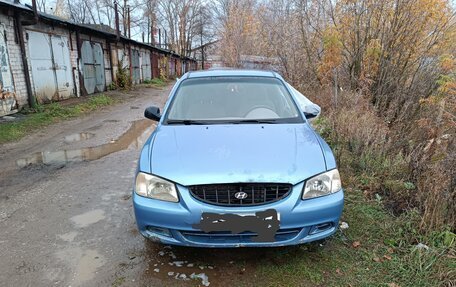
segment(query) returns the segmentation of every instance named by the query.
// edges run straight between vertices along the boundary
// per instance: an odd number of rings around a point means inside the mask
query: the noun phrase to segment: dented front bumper
[[[279,201],[263,205],[247,207],[230,207],[211,205],[195,199],[184,186],[178,186],[180,201],[176,203],[160,201],[139,196],[133,193],[133,199],[136,221],[140,232],[144,237],[166,244],[199,247],[265,247],[295,245],[322,239],[331,235],[336,231],[343,207],[343,191],[323,197],[306,200],[301,200],[302,183],[295,186],[289,196]],[[263,237],[259,237],[260,226],[266,226],[268,230]],[[233,221],[234,225],[226,224]],[[278,217],[273,217],[275,211]],[[274,235],[270,237],[272,231]]]

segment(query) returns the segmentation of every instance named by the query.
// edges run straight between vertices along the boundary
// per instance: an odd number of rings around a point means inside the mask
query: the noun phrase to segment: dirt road
[[[143,119],[143,109],[152,104],[163,105],[168,95],[169,87],[165,90],[141,89],[130,93],[130,98],[123,103],[80,118],[50,126],[31,135],[18,142],[3,145],[0,149],[0,286],[203,286],[208,283],[212,286],[254,285],[256,275],[252,275],[258,258],[266,256],[270,250],[242,249],[228,249],[222,250],[171,247],[147,242],[138,233],[135,225],[131,196],[137,159],[141,145],[154,129],[154,122]],[[189,279],[192,273],[200,278]]]

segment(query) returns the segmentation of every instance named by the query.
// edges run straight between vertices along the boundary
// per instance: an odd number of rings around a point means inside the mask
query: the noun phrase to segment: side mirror
[[[307,120],[308,118],[308,120],[316,118],[318,116],[318,112],[317,114],[313,113],[304,112],[304,114]]]
[[[312,119],[316,118],[320,115],[321,111],[321,108],[317,105],[312,103],[303,107],[303,111],[306,118],[307,119]]]
[[[158,107],[154,106],[151,106],[145,109],[144,116],[149,119],[156,121],[159,121],[161,117],[160,110]]]

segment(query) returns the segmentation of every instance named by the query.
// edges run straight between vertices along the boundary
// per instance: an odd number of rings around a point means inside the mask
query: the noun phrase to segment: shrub
[[[353,92],[340,92],[337,108],[331,104],[333,95],[327,91],[323,91],[318,97],[323,104],[324,117],[319,119],[316,123],[318,130],[333,148],[344,180],[361,186],[365,190],[365,194],[372,197],[378,194],[382,196],[384,205],[397,214],[416,208],[421,212],[420,229],[426,233],[435,230],[441,230],[448,227],[454,231],[456,227],[456,158],[455,131],[454,116],[446,118],[442,115],[454,113],[454,99],[446,98],[446,110],[442,111],[440,101],[426,101],[426,105],[421,104],[416,112],[393,124],[384,120],[367,98]]]
[[[118,68],[116,74],[116,86],[123,89],[130,89],[132,85],[132,80],[130,74],[129,68],[123,64],[123,60],[120,60],[118,64]]]

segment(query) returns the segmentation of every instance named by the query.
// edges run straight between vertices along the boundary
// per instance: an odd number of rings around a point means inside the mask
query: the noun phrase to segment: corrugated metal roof
[[[79,23],[69,20],[58,17],[57,16],[41,12],[38,12],[39,16],[41,20],[46,20],[54,23],[58,23],[62,25],[78,28],[81,30],[94,33],[99,34],[106,36],[110,38],[114,38],[117,36],[116,33],[109,32],[102,29],[93,27],[92,25],[88,25]],[[121,41],[128,42],[151,49],[155,50],[159,52],[163,53],[188,60],[194,61],[196,60],[189,57],[182,57],[178,54],[173,51],[161,48],[137,41],[124,36],[120,36]],[[12,1],[8,0],[0,0],[0,6],[9,7],[9,8],[18,9],[33,14],[33,10],[30,5],[26,5]]]

